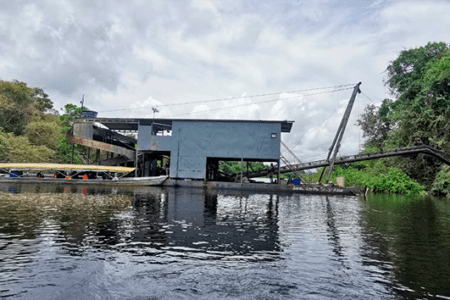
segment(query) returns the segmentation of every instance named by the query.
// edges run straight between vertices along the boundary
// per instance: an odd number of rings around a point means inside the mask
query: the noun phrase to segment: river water
[[[445,198],[369,195],[367,199],[358,197],[246,192],[229,190],[215,191],[180,188],[97,188],[78,186],[51,186],[0,184],[0,296],[9,299],[404,299],[427,298],[450,299],[450,201]]]

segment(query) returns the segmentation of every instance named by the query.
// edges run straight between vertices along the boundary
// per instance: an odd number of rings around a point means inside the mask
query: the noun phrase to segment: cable
[[[313,132],[319,127],[327,120],[333,115],[341,108],[345,105],[345,104],[343,105],[338,108],[325,119],[318,125],[315,127],[302,137],[300,141],[295,144],[292,148],[296,147],[300,142],[302,142],[303,139]]]
[[[277,95],[285,93],[294,93],[310,91],[314,90],[329,89],[334,88],[334,89],[346,87],[350,86],[354,86],[354,84],[344,84],[346,85],[341,85],[325,87],[306,89],[303,90],[289,91],[270,93],[245,96],[247,98],[262,97],[266,96]],[[232,97],[215,99],[198,101],[188,102],[176,103],[160,105],[157,107],[164,107],[180,105],[185,105],[202,103],[213,102],[228,100],[239,99],[243,97],[241,96],[239,97]],[[153,106],[149,106],[147,107],[129,108],[121,109],[107,110],[103,111],[99,111],[99,113],[109,112],[122,111],[149,108]]]
[[[314,155],[307,156],[302,159],[306,159],[310,160],[311,158],[322,157],[325,159],[327,155],[327,152],[323,153]]]
[[[345,103],[338,108],[325,119],[318,125],[315,127],[302,137],[300,141],[295,144],[292,148],[296,147],[299,143],[303,141],[303,139],[313,132],[315,130],[320,126],[328,119],[333,115],[341,108],[347,104],[348,103]],[[359,99],[358,95],[357,94],[357,99]]]
[[[363,95],[369,100],[373,103],[376,103],[370,99],[367,95],[362,92],[360,93]]]
[[[361,133],[359,129],[358,132],[358,153],[361,152],[361,136],[360,132]],[[358,117],[360,114],[360,101],[361,103],[359,96],[358,98]]]
[[[172,117],[197,113],[212,111],[220,110],[224,109],[233,108],[257,104],[272,102],[298,98],[309,96],[322,94],[351,89],[354,87],[350,87],[346,88],[338,89],[335,90],[324,92],[302,95],[280,99],[281,98],[269,100],[245,104],[230,106],[220,108],[204,110],[202,111],[192,112],[174,115],[170,116]]]

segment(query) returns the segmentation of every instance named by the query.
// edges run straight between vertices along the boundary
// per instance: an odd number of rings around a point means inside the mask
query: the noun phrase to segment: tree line
[[[391,97],[383,100],[381,106],[368,105],[357,123],[361,127],[365,141],[364,147],[366,152],[371,152],[423,144],[442,150],[450,154],[450,46],[442,41],[438,43],[429,43],[424,46],[401,51],[398,57],[387,65],[385,83]],[[410,156],[384,159],[373,162],[365,162],[357,163],[347,167],[363,170],[376,176],[383,175],[386,181],[398,180],[399,170],[428,191],[438,194],[450,194],[450,171],[448,167],[430,156],[419,154]],[[409,186],[402,192],[407,192],[414,188]],[[394,172],[397,176],[389,176],[390,172]]]
[[[70,163],[71,159],[72,145],[67,141],[66,136],[70,129],[74,118],[81,115],[81,108],[71,104],[67,104],[64,108],[64,112],[60,115],[58,111],[54,109],[52,101],[42,88],[33,87],[28,87],[26,83],[15,80],[11,81],[0,80],[0,162],[23,163]],[[80,154],[85,151],[82,147],[75,145],[76,151],[75,163],[81,163]]]

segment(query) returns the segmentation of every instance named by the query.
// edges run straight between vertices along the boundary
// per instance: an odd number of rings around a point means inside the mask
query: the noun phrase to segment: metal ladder
[[[287,147],[287,146],[284,142],[280,140],[281,144],[280,153],[280,158],[285,165],[303,182],[306,183],[302,176],[305,172],[309,175],[312,175],[311,171],[307,171],[301,172],[302,171],[297,171],[291,166],[294,165],[299,165],[304,163]]]

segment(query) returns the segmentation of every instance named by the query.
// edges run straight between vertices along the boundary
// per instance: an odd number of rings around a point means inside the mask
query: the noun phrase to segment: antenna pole
[[[153,107],[152,106],[153,114],[153,122],[155,118],[155,114],[159,112],[159,109],[158,111],[157,106]]]
[[[81,105],[81,111],[83,111],[84,105],[84,94],[82,97],[82,100],[80,101]]]

